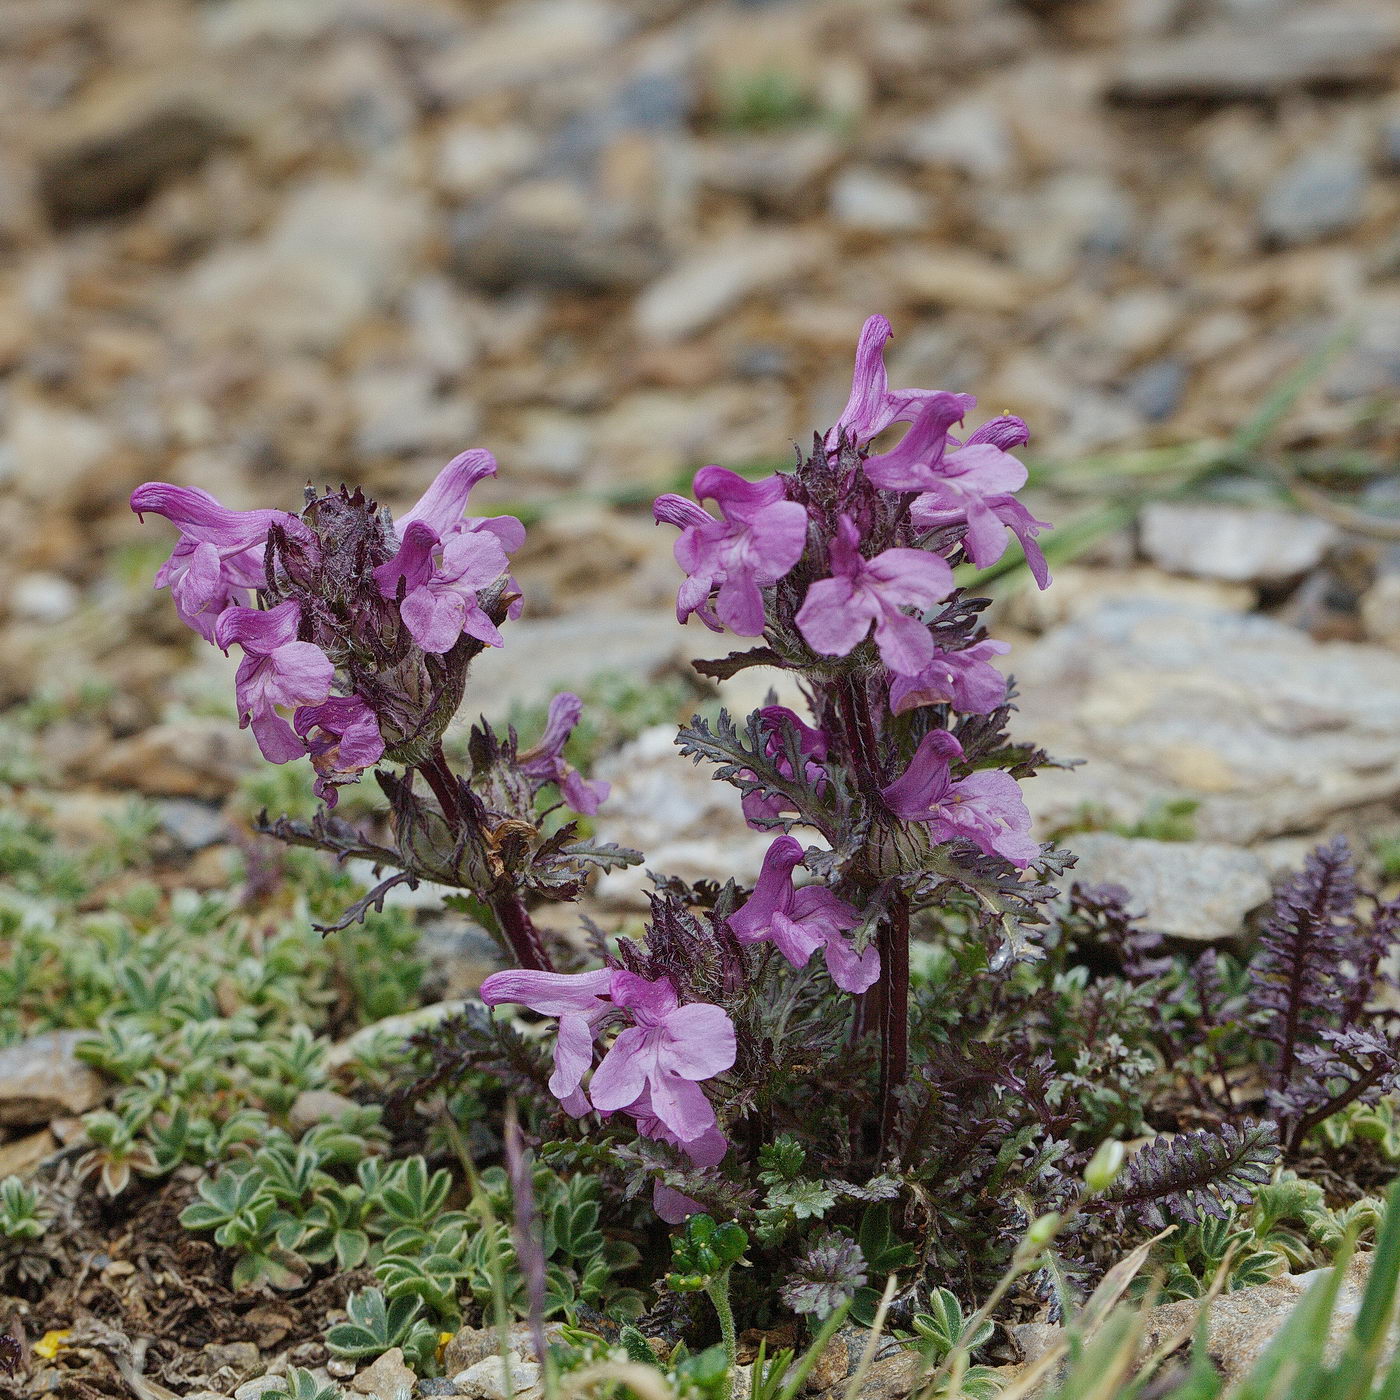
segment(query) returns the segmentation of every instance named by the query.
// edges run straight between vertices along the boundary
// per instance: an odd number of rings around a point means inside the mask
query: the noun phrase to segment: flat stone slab
[[[1268,901],[1272,892],[1268,867],[1261,857],[1248,850],[1218,842],[1178,842],[1126,837],[1106,832],[1091,832],[1067,838],[1065,843],[1079,858],[1068,879],[1084,884],[1112,884],[1126,889],[1131,897],[1129,908],[1143,916],[1149,926],[1171,937],[1201,942],[1224,941],[1241,935],[1248,915]]]
[[[53,1118],[84,1113],[102,1103],[108,1090],[102,1076],[74,1056],[75,1046],[89,1034],[75,1029],[44,1033],[0,1050],[0,1124],[26,1126],[46,1124]]]
[[[1056,758],[1086,760],[1077,770],[1045,770],[1023,789],[1041,831],[1075,825],[1089,809],[1114,822],[1136,822],[1154,802],[1184,797],[1196,801],[1195,837],[1243,846],[1273,836],[1314,832],[1336,813],[1400,795],[1400,656],[1384,648],[1344,642],[1321,643],[1271,618],[1195,608],[1163,599],[1118,600],[1054,630],[1013,659],[1020,695],[1013,734],[1042,745]]]

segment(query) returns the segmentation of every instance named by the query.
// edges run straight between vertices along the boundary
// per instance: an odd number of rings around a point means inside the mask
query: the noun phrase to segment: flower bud
[[[1125,1148],[1123,1143],[1116,1139],[1108,1139],[1101,1144],[1086,1167],[1084,1173],[1084,1182],[1090,1194],[1097,1195],[1108,1189],[1121,1171],[1125,1158]]]

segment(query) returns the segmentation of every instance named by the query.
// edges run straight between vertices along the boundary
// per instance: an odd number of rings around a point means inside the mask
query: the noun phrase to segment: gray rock
[[[879,232],[896,232],[920,229],[928,222],[928,207],[922,195],[902,182],[876,169],[858,166],[843,171],[833,183],[830,200],[830,214],[839,224],[858,231]]]
[[[368,1367],[357,1374],[350,1384],[350,1390],[358,1394],[371,1397],[375,1400],[410,1400],[415,1385],[415,1374],[405,1364],[402,1348],[394,1347],[380,1356]]]
[[[1024,788],[1031,809],[1046,827],[1073,824],[1088,804],[1116,821],[1138,821],[1153,801],[1184,797],[1196,800],[1196,836],[1243,845],[1274,835],[1315,831],[1334,813],[1400,795],[1400,657],[1381,648],[1342,642],[1320,643],[1268,617],[1233,615],[1162,600],[1138,599],[1108,604],[1053,632],[1017,656],[1015,671],[1021,692],[1015,729],[1059,756],[1085,758],[1085,766],[1071,771],[1045,770]]]
[[[1368,638],[1400,652],[1400,573],[1387,572],[1381,574],[1367,590],[1360,600],[1359,607],[1361,618]]]
[[[1144,366],[1132,376],[1125,389],[1127,398],[1141,415],[1150,422],[1158,422],[1169,418],[1178,410],[1188,379],[1186,366],[1178,359],[1168,358],[1154,361]]]
[[[578,70],[612,49],[630,28],[630,17],[624,12],[599,0],[519,0],[495,9],[489,17],[469,30],[455,45],[443,47],[424,68],[424,80],[435,98],[450,106],[477,100],[489,92],[515,89]]]
[[[433,1003],[402,1014],[385,1018],[359,1029],[345,1040],[332,1046],[326,1057],[326,1069],[333,1071],[354,1060],[358,1054],[381,1037],[405,1040],[417,1032],[462,1012],[470,1003],[462,999]]]
[[[697,153],[701,182],[712,188],[749,198],[767,209],[785,210],[790,218],[795,203],[810,203],[821,182],[828,176],[841,157],[841,144],[830,130],[819,128],[776,136],[764,135],[733,137],[704,144]]]
[[[183,87],[172,89],[164,77],[151,81],[143,79],[105,88],[78,106],[64,124],[69,128],[41,155],[38,191],[55,223],[121,213],[141,203],[170,177],[193,167],[234,136],[221,113]]]
[[[612,791],[595,822],[599,837],[644,852],[647,867],[676,874],[688,880],[711,879],[723,882],[731,877],[750,884],[756,877],[772,834],[755,832],[746,826],[735,791],[726,784],[713,782],[708,766],[697,767],[676,751],[674,726],[650,728],[599,765],[595,775],[612,783]],[[605,873],[596,889],[601,899],[631,908],[645,908],[650,884],[643,867],[631,867]]]
[[[694,627],[678,628],[673,614],[662,608],[650,610],[610,610],[606,628],[600,629],[596,617],[577,614],[542,619],[522,618],[511,624],[513,646],[488,650],[472,666],[473,693],[489,697],[493,713],[505,715],[513,705],[543,703],[561,689],[578,689],[594,677],[611,672],[646,678],[676,661],[695,656],[722,655],[733,648],[732,641]]]
[[[332,1090],[322,1089],[303,1089],[290,1107],[288,1114],[289,1123],[294,1132],[299,1134],[322,1122],[338,1120],[348,1112],[357,1110],[359,1106],[355,1101]]]
[[[156,805],[161,825],[185,851],[194,852],[228,839],[231,829],[218,807],[185,798],[161,799]]]
[[[1362,216],[1369,175],[1365,163],[1355,153],[1323,149],[1306,153],[1284,170],[1265,194],[1259,209],[1260,226],[1265,236],[1279,243],[1294,244],[1312,241],[1349,230]]]
[[[25,621],[40,623],[53,623],[60,622],[72,615],[80,601],[79,591],[70,581],[61,575],[45,572],[35,572],[22,575],[15,581],[9,593],[9,610],[16,617]]]
[[[300,184],[284,204],[276,222],[264,238],[215,250],[175,286],[170,315],[192,339],[204,342],[248,342],[278,353],[322,353],[335,346],[357,321],[385,303],[407,280],[430,224],[424,193],[378,177],[359,179],[319,176]]]
[[[1292,512],[1221,505],[1195,505],[1160,502],[1147,505],[1140,518],[1142,550],[1153,563],[1167,572],[1223,581],[1275,585],[1295,580],[1318,565],[1337,536],[1337,529],[1326,521]]]
[[[1206,1348],[1227,1388],[1232,1388],[1247,1376],[1309,1288],[1329,1271],[1318,1270],[1296,1275],[1284,1273],[1272,1281],[1221,1294],[1206,1306]],[[1337,1305],[1327,1325],[1327,1357],[1334,1364],[1344,1340],[1354,1328],[1371,1262],[1369,1252],[1358,1252],[1352,1259],[1338,1293]],[[1149,1356],[1170,1339],[1192,1333],[1202,1305],[1198,1300],[1184,1300],[1146,1310],[1139,1355]],[[1033,1323],[1013,1326],[1009,1330],[1027,1362],[1034,1362],[1064,1338],[1063,1329],[1050,1324]]]
[[[921,164],[948,166],[983,180],[998,180],[1010,175],[1015,163],[1015,150],[1011,130],[999,104],[990,98],[972,98],[947,106],[908,125],[897,139],[897,149],[905,158]]]
[[[679,341],[704,329],[750,296],[798,277],[816,261],[820,247],[811,238],[792,232],[749,233],[734,237],[688,260],[649,287],[638,300],[633,314],[638,331],[649,340],[664,342]]]
[[[286,1380],[284,1376],[269,1373],[249,1380],[238,1386],[233,1393],[233,1400],[259,1400],[270,1391],[285,1389]]]
[[[1241,24],[1208,26],[1175,38],[1151,41],[1129,48],[1110,77],[1109,92],[1120,100],[1151,102],[1196,98],[1216,99],[1273,96],[1302,86],[1363,81],[1388,75],[1400,46],[1400,21],[1392,10],[1338,4],[1300,7],[1262,27]]]
[[[508,200],[486,208],[466,210],[454,220],[451,230],[452,270],[469,285],[496,292],[528,287],[594,292],[638,289],[660,273],[669,259],[657,229],[624,209],[611,209],[601,202],[579,210],[580,219],[544,219]],[[580,206],[589,202],[579,195]]]
[[[1124,837],[1104,831],[1069,836],[1064,843],[1079,857],[1070,879],[1085,884],[1118,884],[1132,895],[1131,908],[1145,917],[1149,926],[1173,937],[1206,943],[1234,938],[1243,932],[1247,916],[1270,899],[1271,889],[1266,863],[1252,852],[1221,843],[1192,841],[1174,842]]]
[[[475,1400],[508,1400],[512,1395],[519,1400],[535,1400],[544,1393],[540,1382],[541,1368],[538,1363],[523,1359],[519,1352],[512,1351],[504,1361],[499,1355],[488,1356],[451,1377],[460,1394]]]
[[[102,1077],[76,1057],[73,1050],[89,1033],[73,1030],[45,1032],[0,1050],[0,1125],[30,1126],[44,1124],[55,1117],[80,1115],[99,1105],[108,1091]]]
[[[94,416],[42,401],[16,397],[8,404],[8,428],[0,442],[9,464],[8,481],[26,498],[51,506],[69,503],[84,493],[117,448],[117,440],[109,427]]]
[[[146,794],[216,800],[228,796],[262,761],[251,734],[223,718],[209,716],[176,720],[155,726],[111,745],[94,766],[92,777],[105,784],[134,789]]]

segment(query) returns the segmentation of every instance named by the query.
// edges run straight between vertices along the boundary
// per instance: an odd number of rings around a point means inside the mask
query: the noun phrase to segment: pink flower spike
[[[293,730],[305,742],[313,767],[318,775],[314,790],[329,808],[335,808],[339,786],[358,781],[363,772],[377,763],[384,753],[384,745],[375,713],[357,694],[345,697],[334,697],[319,704],[298,709],[293,718]]]
[[[828,969],[834,982],[844,991],[862,993],[879,977],[879,952],[872,947],[858,955],[842,935],[860,923],[859,911],[819,885],[794,889],[792,873],[803,860],[803,850],[797,839],[785,834],[777,838],[766,852],[758,881],[751,896],[727,922],[740,943],[748,945],[769,940],[793,967],[804,967],[817,947],[824,948]]]
[[[539,787],[551,782],[558,784],[561,795],[572,809],[586,815],[595,815],[611,790],[609,783],[600,780],[588,781],[564,760],[563,753],[567,740],[581,718],[582,702],[577,695],[566,692],[555,696],[550,704],[545,732],[535,746],[519,756],[518,768]]]
[[[1007,687],[1006,679],[988,658],[1010,652],[1010,644],[989,638],[957,652],[936,650],[932,661],[914,676],[894,676],[890,691],[891,713],[898,714],[926,705],[946,703],[963,714],[989,714],[1005,702]]]
[[[606,999],[613,973],[604,969],[589,973],[567,974],[522,970],[500,972],[487,977],[480,987],[481,998],[488,1007],[508,1003],[521,1003],[538,1014],[559,1017],[554,1056],[554,1069],[549,1082],[550,1090],[573,1117],[580,1117],[592,1108],[581,1088],[583,1078],[592,1065],[593,1047],[600,1023],[614,1009]]]
[[[594,1107],[603,1112],[624,1109],[648,1092],[657,1118],[683,1144],[695,1140],[715,1125],[713,1109],[697,1084],[732,1067],[737,1050],[733,1024],[723,1009],[704,1002],[681,1005],[668,978],[651,981],[621,970],[612,973],[611,995],[615,1004],[627,1011],[635,1024],[619,1035],[594,1075],[589,1092]]]
[[[760,722],[764,732],[764,750],[781,773],[791,778],[788,760],[784,757],[785,731],[791,729],[798,735],[799,753],[813,761],[805,762],[804,779],[819,795],[825,786],[826,778],[822,762],[827,756],[829,739],[825,731],[806,725],[790,708],[775,705],[763,707],[759,712]],[[782,795],[753,792],[743,796],[741,805],[747,823],[755,829],[767,829],[763,822],[793,810]],[[755,778],[750,771],[740,775]]]
[[[649,1092],[644,1092],[641,1097],[623,1111],[635,1119],[638,1133],[642,1137],[666,1142],[679,1149],[698,1167],[718,1166],[728,1152],[729,1140],[715,1123],[696,1138],[687,1142],[680,1141],[656,1115]],[[689,1215],[702,1212],[703,1207],[692,1198],[658,1181],[653,1185],[653,1207],[661,1219],[669,1224],[681,1224]]]
[[[1030,816],[1016,780],[1002,771],[977,771],[957,781],[951,777],[951,763],[964,753],[955,736],[939,729],[924,736],[903,775],[881,791],[891,811],[903,820],[926,822],[938,840],[966,838],[986,854],[999,855],[1022,869],[1040,853],[1040,847],[1030,836]]]
[[[952,571],[944,559],[917,549],[893,548],[868,561],[859,554],[859,534],[851,521],[843,516],[829,550],[832,576],[812,584],[794,620],[811,649],[825,656],[847,655],[869,635],[872,625],[881,657],[892,672],[902,675],[915,675],[932,661],[935,647],[925,623],[900,611],[906,605],[924,610],[946,597],[953,587]]]
[[[285,763],[303,755],[308,749],[277,709],[317,705],[328,698],[335,667],[315,644],[297,640],[301,606],[291,599],[268,611],[233,606],[220,613],[215,628],[215,641],[225,651],[236,642],[245,650],[234,679],[240,727],[250,727],[264,757],[274,763]]]

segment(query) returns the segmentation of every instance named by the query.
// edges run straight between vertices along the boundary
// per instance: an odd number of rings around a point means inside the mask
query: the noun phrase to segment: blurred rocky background
[[[232,506],[297,505],[304,483],[361,482],[392,506],[406,505],[450,455],[467,445],[489,446],[502,476],[480,494],[532,526],[519,574],[530,600],[506,653],[482,668],[477,708],[537,700],[552,682],[620,670],[647,685],[709,636],[677,631],[670,533],[656,530],[644,508],[693,467],[777,465],[845,400],[855,336],[864,316],[882,310],[895,323],[894,382],[970,391],[1030,422],[1044,508],[1070,545],[1046,599],[1011,596],[1000,605],[1026,686],[1027,728],[1098,776],[1056,774],[1037,786],[1048,825],[1074,821],[1088,803],[1106,823],[1180,813],[1191,834],[1242,846],[1315,830],[1341,813],[1388,811],[1400,788],[1400,558],[1395,545],[1282,500],[1268,473],[1279,464],[1383,517],[1400,507],[1393,470],[1400,423],[1400,9],[1362,0],[4,0],[0,3],[0,706],[48,707],[42,782],[217,803],[248,768],[246,737],[218,711],[224,660],[179,629],[168,599],[148,589],[171,535],[161,521],[143,529],[124,504],[151,477],[204,486]],[[710,786],[691,797],[647,765],[671,762],[663,744],[619,764],[617,809],[652,847],[679,842],[724,866]],[[1309,356],[1337,345],[1279,414],[1269,404]]]

